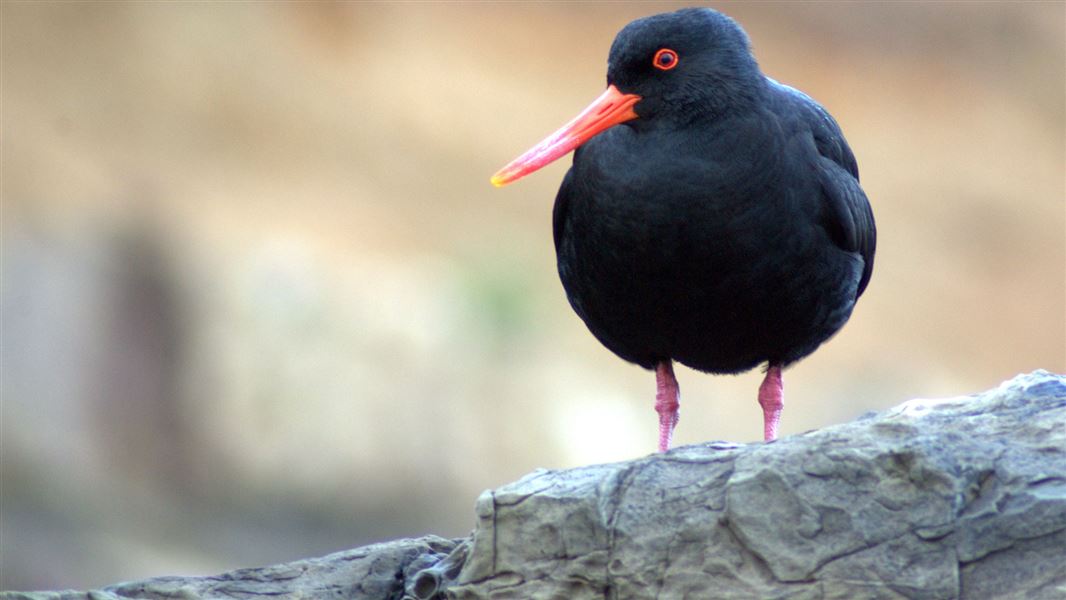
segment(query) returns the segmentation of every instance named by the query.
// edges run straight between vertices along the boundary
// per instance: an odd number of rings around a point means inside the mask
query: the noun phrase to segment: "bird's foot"
[[[778,427],[783,406],[783,383],[780,366],[770,365],[759,389],[758,400],[763,410],[764,422],[764,441],[774,441],[777,437]]]
[[[665,360],[656,365],[656,373],[657,389],[655,409],[659,416],[659,451],[664,452],[669,449],[673,431],[679,420],[679,386],[673,372],[671,360]]]

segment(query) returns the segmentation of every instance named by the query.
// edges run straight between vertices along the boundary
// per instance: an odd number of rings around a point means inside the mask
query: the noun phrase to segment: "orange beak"
[[[635,94],[624,94],[612,85],[574,119],[508,164],[491,177],[491,182],[494,186],[501,187],[541,168],[581,145],[600,132],[620,123],[638,118],[632,107],[642,98]]]

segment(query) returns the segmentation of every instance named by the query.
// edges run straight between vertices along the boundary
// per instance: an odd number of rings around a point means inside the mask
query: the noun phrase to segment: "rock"
[[[405,581],[413,580],[416,573],[443,561],[456,547],[459,541],[428,536],[417,539],[404,539],[340,552],[321,557],[268,567],[241,569],[212,577],[159,577],[137,582],[121,583],[91,592],[44,592],[22,593],[6,592],[0,595],[5,600],[109,600],[123,598],[179,599],[212,598],[245,598],[257,596],[314,598],[397,599],[403,597]]]
[[[255,594],[378,599],[461,600],[516,598],[558,599],[745,598],[1066,598],[1066,378],[1041,371],[1015,378],[982,395],[942,400],[916,400],[855,422],[789,437],[770,444],[736,445],[714,443],[684,447],[628,462],[559,471],[538,471],[477,499],[477,530],[466,541],[431,538],[393,542],[265,569],[247,569],[212,578],[164,578],[104,588],[97,597],[242,597]],[[7,597],[84,598],[87,594],[68,592]]]

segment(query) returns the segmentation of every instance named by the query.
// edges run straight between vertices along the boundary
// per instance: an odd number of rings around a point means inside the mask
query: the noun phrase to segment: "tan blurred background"
[[[2,431],[0,589],[85,587],[152,575],[199,574],[299,558],[400,536],[467,534],[477,494],[539,467],[558,468],[638,457],[655,448],[654,377],[601,348],[569,308],[555,273],[550,221],[552,200],[569,158],[504,190],[487,184],[494,170],[568,119],[603,89],[606,53],[616,31],[633,18],[673,8],[667,4],[431,4],[4,2],[2,6]],[[881,231],[873,282],[844,332],[786,375],[785,435],[844,421],[912,398],[969,394],[1036,367],[1066,372],[1066,44],[1064,3],[761,3],[718,5],[745,25],[766,73],[806,91],[837,116],[855,152]],[[680,368],[683,414],[676,441],[756,441],[762,429],[755,395],[761,374],[716,378]]]

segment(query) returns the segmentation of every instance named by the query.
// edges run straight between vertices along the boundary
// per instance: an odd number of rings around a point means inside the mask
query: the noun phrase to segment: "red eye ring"
[[[679,62],[679,58],[677,52],[668,48],[662,48],[657,51],[653,58],[652,62],[654,67],[661,70],[669,70],[675,68]]]

